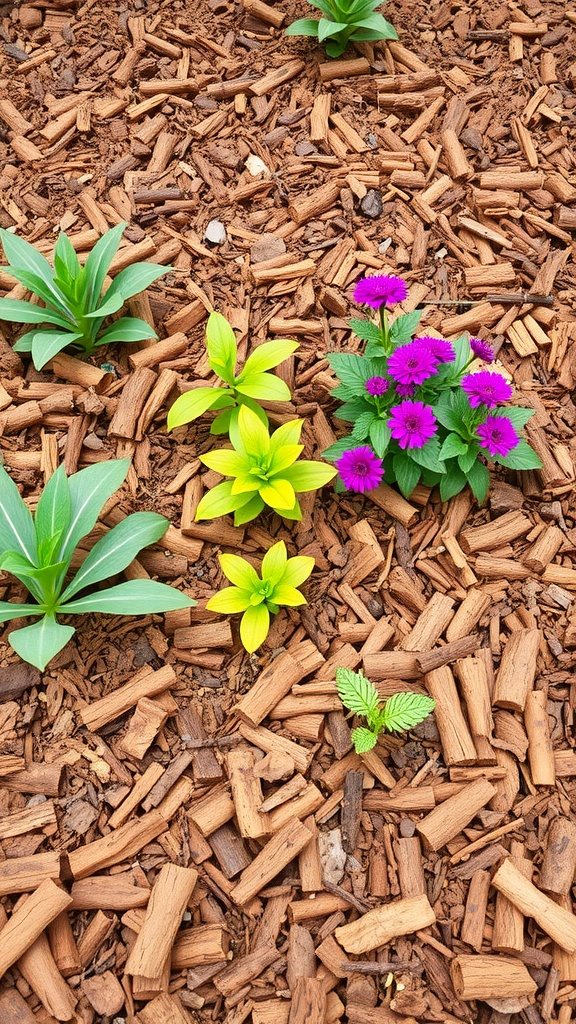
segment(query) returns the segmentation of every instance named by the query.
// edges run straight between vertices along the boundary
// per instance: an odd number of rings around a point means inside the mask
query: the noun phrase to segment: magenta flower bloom
[[[470,338],[470,347],[475,356],[485,362],[490,363],[494,361],[495,357],[495,353],[489,344],[481,339],[475,338]]]
[[[360,279],[356,285],[353,296],[356,303],[378,309],[382,306],[390,307],[405,300],[408,293],[407,286],[404,280],[394,275],[379,275]]]
[[[378,486],[384,475],[383,461],[377,457],[369,446],[362,446],[345,452],[335,463],[346,488],[351,491],[364,492],[372,490]]]
[[[419,402],[405,401],[391,410],[391,417],[387,422],[392,436],[398,443],[400,449],[413,448],[422,448],[437,431],[437,423],[431,407]]]
[[[378,396],[383,394],[388,390],[389,384],[385,377],[379,376],[375,376],[366,380],[365,386],[368,393],[373,396]]]
[[[388,372],[399,384],[419,385],[436,373],[438,362],[436,357],[427,346],[416,340],[408,344],[398,347],[390,356],[388,360]]]
[[[414,385],[404,384],[396,384],[395,388],[396,394],[400,397],[406,398],[414,396],[415,389]]]
[[[491,410],[512,397],[513,389],[501,374],[489,371],[482,371],[477,373],[465,375],[460,384],[466,393],[473,408],[484,405]]]
[[[441,362],[452,362],[455,358],[455,351],[451,343],[443,339],[432,336],[422,336],[414,339],[414,343],[421,343],[428,348],[436,359]]]
[[[510,420],[506,417],[488,416],[485,422],[477,427],[476,432],[479,438],[481,447],[486,449],[490,456],[500,455],[504,457],[518,445],[520,439],[515,428]]]

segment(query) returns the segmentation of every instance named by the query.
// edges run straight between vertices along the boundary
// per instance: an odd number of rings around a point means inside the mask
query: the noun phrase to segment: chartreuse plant
[[[225,588],[211,598],[207,603],[207,609],[229,614],[243,613],[240,625],[240,638],[245,649],[251,654],[264,643],[269,630],[271,614],[276,614],[281,606],[294,607],[308,603],[297,588],[308,578],[315,564],[313,557],[299,556],[288,558],[284,542],[280,541],[269,549],[262,560],[260,577],[252,565],[244,558],[231,554],[219,555],[220,564],[224,574],[233,585]]]
[[[357,302],[378,310],[378,324],[368,320],[350,322],[354,332],[367,343],[365,354],[331,353],[327,358],[341,382],[331,394],[345,403],[338,409],[337,417],[352,424],[349,433],[323,452],[323,456],[336,464],[341,478],[335,487],[360,492],[374,490],[383,479],[396,484],[407,498],[421,480],[427,486],[439,485],[440,497],[444,502],[469,485],[478,502],[485,499],[489,485],[488,462],[519,470],[538,468],[542,463],[520,432],[534,410],[507,405],[514,390],[502,374],[478,366],[477,359],[486,364],[495,361],[494,351],[483,340],[462,336],[452,341],[429,335],[411,336],[418,326],[418,313],[401,315],[390,325],[386,309],[407,298],[406,284],[398,277],[387,275],[360,279],[353,294]]]
[[[317,37],[320,43],[325,42],[327,55],[338,58],[344,51],[349,41],[374,41],[384,39],[397,40],[398,36],[392,25],[376,10],[381,4],[381,0],[309,0],[312,6],[321,11],[323,16],[319,19],[300,19],[292,23],[286,30],[287,35],[300,35]]]
[[[122,317],[102,331],[103,320],[121,309],[127,299],[145,289],[170,268],[146,262],[133,264],[118,273],[103,295],[102,292],[107,272],[128,222],[122,222],[105,233],[97,242],[82,267],[68,237],[61,233],[54,248],[54,268],[32,244],[0,228],[0,240],[9,263],[5,270],[42,301],[44,306],[25,301],[0,297],[0,320],[17,323],[38,325],[17,340],[14,349],[20,352],[31,352],[35,368],[39,370],[62,349],[70,347],[84,355],[91,355],[97,347],[114,342],[136,342],[156,336],[149,324],[140,318]]]
[[[425,719],[434,709],[435,701],[428,696],[411,692],[400,692],[393,695],[381,706],[378,692],[373,683],[360,673],[341,667],[336,670],[336,681],[339,696],[346,708],[355,714],[366,718],[367,726],[358,727],[352,730],[351,737],[357,753],[366,753],[376,745],[379,733],[383,730],[399,732],[410,729]]]
[[[240,372],[236,375],[236,366],[238,355],[236,339],[231,326],[221,314],[214,312],[209,315],[206,331],[206,340],[209,365],[225,386],[196,388],[186,392],[177,399],[169,411],[167,425],[169,430],[192,421],[210,409],[220,410],[211,426],[211,434],[228,433],[231,424],[237,421],[239,406],[246,405],[267,425],[268,420],[259,403],[265,401],[288,401],[291,396],[288,386],[277,375],[266,372],[285,360],[298,346],[298,342],[280,339],[262,344],[249,356]]]
[[[33,518],[11,477],[0,467],[0,568],[11,573],[27,587],[35,603],[23,604],[0,601],[0,622],[30,616],[42,616],[34,624],[10,632],[10,644],[22,659],[42,670],[75,633],[74,627],[59,623],[56,616],[92,612],[135,615],[162,612],[192,606],[196,602],[170,586],[151,580],[136,579],[78,597],[79,593],[124,570],[141,549],[158,540],[168,528],[168,520],[154,512],[140,512],[128,516],[98,540],[67,585],[66,578],[79,541],[93,529],[102,506],[124,481],[131,460],[123,459],[93,464],[68,478],[60,465],[43,489]]]
[[[270,435],[267,428],[253,411],[245,405],[241,405],[236,422],[230,422],[230,439],[234,449],[219,449],[200,456],[200,460],[209,468],[234,479],[219,484],[205,494],[199,503],[196,513],[196,520],[214,518],[234,511],[234,525],[241,525],[253,519],[267,506],[286,519],[299,520],[303,517],[296,494],[319,488],[335,477],[337,471],[326,464],[314,461],[297,461],[304,447],[299,442],[303,420],[293,420],[282,425]]]

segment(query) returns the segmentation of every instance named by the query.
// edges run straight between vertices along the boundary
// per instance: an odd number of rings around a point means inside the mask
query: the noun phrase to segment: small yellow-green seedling
[[[298,347],[298,343],[291,340],[279,339],[262,344],[249,356],[240,372],[235,375],[238,352],[234,331],[224,316],[214,311],[209,317],[206,330],[206,341],[209,365],[225,386],[195,388],[182,394],[173,404],[168,415],[167,424],[169,431],[192,421],[211,409],[220,410],[211,425],[211,434],[220,434],[229,432],[231,422],[237,421],[239,406],[246,405],[267,425],[268,419],[259,403],[266,401],[289,401],[291,396],[288,385],[276,375],[267,372],[287,358]]]
[[[356,715],[366,717],[368,727],[358,727],[352,730],[351,737],[357,753],[366,753],[376,745],[379,733],[382,729],[397,732],[410,729],[425,719],[434,709],[435,701],[428,696],[411,692],[400,692],[392,695],[381,708],[378,690],[363,674],[341,667],[336,670],[336,679],[338,694],[344,706]]]
[[[98,346],[115,342],[135,342],[157,337],[148,323],[139,318],[123,317],[101,331],[104,320],[121,309],[127,299],[144,290],[171,268],[145,262],[133,264],[118,273],[103,295],[102,290],[111,261],[118,248],[127,222],[122,222],[105,233],[97,242],[82,267],[68,237],[61,233],[54,248],[54,268],[33,245],[4,229],[0,229],[0,239],[5,255],[9,261],[6,271],[44,302],[44,306],[6,297],[0,299],[0,320],[22,324],[38,325],[19,338],[14,346],[15,351],[31,353],[35,368],[39,370],[61,350],[69,347],[84,355],[91,355]]]
[[[310,4],[322,12],[320,19],[299,19],[291,24],[286,30],[286,35],[300,35],[317,37],[318,41],[325,44],[327,54],[331,57],[339,57],[344,51],[349,41],[374,41],[384,39],[398,40],[398,35],[392,25],[375,9],[381,5],[381,0],[309,0]]]
[[[234,585],[223,589],[207,602],[207,609],[229,614],[243,613],[240,625],[240,638],[245,649],[251,654],[264,643],[269,630],[271,614],[276,614],[281,606],[295,607],[308,603],[297,588],[309,577],[315,564],[314,559],[308,556],[299,556],[288,558],[284,542],[280,541],[272,546],[264,556],[261,566],[261,577],[247,559],[231,554],[219,554],[220,565],[225,576]]]
[[[199,503],[196,513],[196,520],[215,518],[234,511],[234,524],[238,526],[254,519],[267,505],[286,519],[299,520],[303,517],[296,493],[315,490],[333,479],[337,471],[324,463],[304,460],[297,462],[304,446],[299,443],[303,420],[293,420],[282,425],[270,435],[267,428],[256,414],[244,404],[239,407],[237,422],[230,422],[230,439],[234,449],[219,449],[198,457],[207,467],[234,479],[219,484],[207,492]]]

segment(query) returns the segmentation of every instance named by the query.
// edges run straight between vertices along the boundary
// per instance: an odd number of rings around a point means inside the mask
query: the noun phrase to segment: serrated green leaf
[[[377,742],[377,735],[369,729],[365,727],[356,727],[351,732],[351,737],[356,753],[359,754],[367,753],[375,747]]]
[[[361,673],[357,673],[345,667],[338,667],[336,671],[336,679],[338,694],[344,705],[352,712],[357,715],[362,715],[368,718],[375,714],[378,708],[379,696],[374,684]]]
[[[411,692],[396,693],[388,699],[380,715],[382,726],[390,731],[404,731],[412,728],[425,719],[435,707],[435,701],[428,696]]]
[[[369,320],[350,319],[349,324],[350,328],[359,339],[369,342],[381,343],[381,331],[378,325]]]

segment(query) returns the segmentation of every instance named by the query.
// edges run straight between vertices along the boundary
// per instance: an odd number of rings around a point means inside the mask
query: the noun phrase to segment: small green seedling
[[[128,516],[96,542],[67,586],[65,581],[79,541],[93,530],[102,506],[124,481],[130,465],[129,459],[96,463],[68,477],[61,465],[45,486],[33,517],[10,476],[0,466],[0,569],[10,572],[24,584],[37,603],[23,604],[0,601],[0,622],[30,616],[43,616],[39,621],[10,633],[10,644],[23,660],[42,670],[76,632],[73,627],[58,623],[56,616],[92,612],[137,615],[161,612],[193,606],[196,602],[170,586],[151,580],[135,579],[77,598],[79,592],[122,571],[144,547],[158,540],[169,526],[168,519],[154,512],[140,512]]]
[[[301,520],[302,514],[296,493],[314,490],[334,479],[337,471],[324,463],[313,461],[296,461],[304,447],[299,442],[303,420],[293,420],[282,425],[270,436],[267,428],[256,414],[245,405],[240,405],[237,422],[230,423],[230,439],[234,449],[219,449],[199,457],[201,462],[217,472],[235,478],[219,484],[206,493],[199,503],[196,513],[197,520],[214,518],[234,511],[234,525],[239,526],[255,518],[267,505],[286,519]]]
[[[340,57],[349,42],[372,41],[384,39],[398,40],[398,36],[392,25],[375,9],[381,5],[382,0],[309,0],[310,5],[322,11],[323,16],[319,19],[300,19],[292,23],[286,30],[286,35],[300,35],[317,37],[320,43],[325,42],[328,57]]]
[[[425,719],[435,707],[435,701],[428,696],[411,692],[402,692],[392,695],[381,708],[378,691],[373,683],[360,673],[341,667],[336,670],[336,679],[338,694],[344,705],[356,715],[366,717],[368,727],[358,727],[352,730],[351,737],[357,753],[366,753],[376,745],[379,733],[383,729],[390,731],[402,731],[410,729]]]
[[[207,602],[207,609],[229,614],[243,612],[240,627],[240,638],[245,649],[251,654],[264,643],[269,630],[271,614],[277,614],[280,605],[294,607],[308,603],[297,587],[307,579],[311,573],[315,563],[313,557],[299,556],[288,558],[284,542],[280,541],[269,549],[262,560],[261,577],[246,559],[232,554],[218,555],[223,574],[235,585],[223,589]]]
[[[221,410],[211,425],[211,434],[222,434],[228,432],[232,423],[237,421],[239,407],[245,404],[267,425],[268,420],[259,403],[265,401],[288,401],[292,395],[286,383],[274,374],[266,372],[286,359],[299,345],[295,341],[280,339],[262,344],[247,359],[240,373],[236,376],[235,371],[238,354],[236,339],[231,326],[221,314],[214,312],[209,315],[206,331],[206,340],[209,366],[227,386],[195,388],[182,394],[175,402],[169,411],[167,425],[169,431],[190,422],[210,409]]]
[[[97,242],[82,267],[67,234],[61,233],[55,246],[53,267],[31,244],[8,231],[0,228],[0,240],[9,265],[3,269],[44,302],[45,306],[9,298],[0,298],[0,320],[17,323],[39,325],[21,336],[14,345],[15,352],[31,352],[35,368],[39,370],[59,352],[68,346],[84,355],[91,355],[98,346],[116,342],[135,342],[157,337],[148,323],[138,318],[122,317],[101,332],[104,319],[121,309],[127,299],[144,290],[171,268],[145,262],[133,264],[120,271],[102,296],[102,291],[109,266],[118,248],[127,222],[122,222],[105,233]]]

